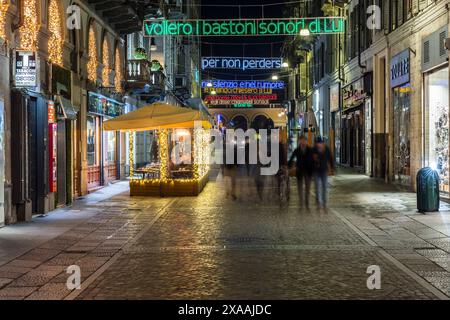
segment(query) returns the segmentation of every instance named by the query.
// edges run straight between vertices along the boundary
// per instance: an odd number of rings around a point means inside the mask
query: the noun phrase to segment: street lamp
[[[278,80],[279,79],[277,75],[273,75],[272,78],[272,80]]]
[[[282,65],[283,68],[288,68],[289,66],[288,62],[283,62]]]
[[[218,93],[214,90],[213,90],[209,93],[212,95],[216,95]]]
[[[150,43],[150,51],[157,51],[157,47],[155,42],[155,38],[153,37],[152,36]]]
[[[302,29],[300,32],[300,36],[301,36],[305,37],[310,35],[310,33],[309,29]]]

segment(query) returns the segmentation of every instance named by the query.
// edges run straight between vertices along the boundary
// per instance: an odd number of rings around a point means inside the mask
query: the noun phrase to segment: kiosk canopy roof
[[[104,130],[111,131],[142,131],[173,128],[193,128],[197,121],[201,122],[203,127],[210,128],[211,125],[206,115],[204,115],[201,111],[169,104],[157,102],[143,107],[113,119],[104,122],[103,125]]]

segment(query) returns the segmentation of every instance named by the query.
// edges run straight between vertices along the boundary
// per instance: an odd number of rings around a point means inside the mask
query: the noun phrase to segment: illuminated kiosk
[[[210,131],[211,125],[207,116],[198,110],[162,103],[155,103],[118,117],[104,122],[104,130],[129,132],[130,142],[129,158],[130,164],[130,196],[196,196],[202,191],[208,180],[209,174],[209,153]],[[138,169],[134,170],[134,132],[155,131],[157,139],[157,161]],[[177,154],[177,161],[173,161]]]

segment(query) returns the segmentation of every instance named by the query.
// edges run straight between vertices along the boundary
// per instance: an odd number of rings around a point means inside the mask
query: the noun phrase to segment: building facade
[[[162,18],[183,14],[189,17],[199,16],[199,11],[193,11],[195,1],[157,1],[149,5],[101,0],[0,0],[0,9],[0,126],[0,226],[21,221],[29,221],[33,215],[46,213],[58,207],[70,204],[74,199],[127,176],[129,168],[128,153],[130,138],[128,133],[104,132],[102,126],[103,122],[154,101],[185,100],[199,97],[199,50],[196,41],[184,42],[181,38],[171,45],[167,39],[146,39],[140,43],[129,41],[134,36],[137,40],[141,34],[143,19],[155,16]],[[178,51],[183,48],[184,69],[174,70],[183,63],[179,59],[168,66],[164,63]],[[144,48],[145,60],[133,54]],[[179,74],[188,75],[180,82],[177,78]]]
[[[313,71],[308,73],[313,82],[311,86],[311,103],[318,131],[326,138],[334,152],[336,162],[344,166],[351,167],[370,176],[394,183],[411,190],[415,189],[416,174],[423,166],[431,166],[438,171],[441,179],[440,188],[443,195],[448,197],[449,187],[448,165],[449,161],[448,117],[449,111],[448,82],[448,49],[445,44],[448,37],[449,12],[450,6],[449,1],[407,0],[353,0],[347,1],[323,2],[321,15],[337,15],[346,17],[346,33],[340,36],[322,36],[299,40],[304,44],[313,43],[306,48],[313,57]]]

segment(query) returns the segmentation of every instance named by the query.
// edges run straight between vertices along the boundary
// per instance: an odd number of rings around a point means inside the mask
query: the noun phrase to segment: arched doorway
[[[242,115],[238,115],[234,117],[233,117],[231,121],[229,123],[229,127],[235,129],[241,129],[245,131],[248,129],[248,123],[247,119],[243,116]]]
[[[251,128],[256,130],[263,129],[272,129],[274,128],[274,124],[273,120],[263,115],[257,115],[253,120],[251,124]]]

